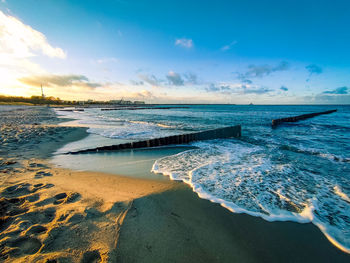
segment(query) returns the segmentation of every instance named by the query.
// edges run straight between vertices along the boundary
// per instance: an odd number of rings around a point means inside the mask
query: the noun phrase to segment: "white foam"
[[[319,174],[299,169],[289,162],[271,159],[273,155],[268,154],[266,149],[233,140],[202,142],[193,144],[200,148],[191,150],[171,156],[165,157],[156,161],[151,171],[167,175],[173,180],[181,180],[190,185],[199,197],[218,203],[234,213],[244,213],[262,218],[268,221],[292,221],[302,223],[311,222],[320,228],[320,229],[335,246],[350,254],[350,213],[349,198],[347,194],[343,192],[339,186],[334,186],[334,181]],[[330,193],[331,189],[335,194]]]
[[[162,137],[173,135],[178,133],[175,127],[161,123],[142,121],[119,118],[115,115],[105,115],[100,113],[98,109],[85,109],[84,112],[65,111],[55,110],[61,119],[62,118],[74,119],[74,121],[65,122],[61,125],[68,126],[73,126],[88,127],[87,132],[109,138],[118,139],[122,139],[139,140]]]

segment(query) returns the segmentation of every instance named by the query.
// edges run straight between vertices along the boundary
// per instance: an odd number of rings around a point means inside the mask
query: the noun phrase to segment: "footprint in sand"
[[[29,202],[35,202],[39,200],[40,196],[39,194],[31,194],[33,195],[26,196],[25,199]]]
[[[15,240],[6,242],[7,247],[16,248],[18,249],[14,250],[13,251],[11,254],[15,253],[16,254],[34,254],[39,250],[42,245],[40,241],[38,239],[30,237],[20,237],[16,239]]]
[[[39,179],[44,177],[45,176],[52,176],[52,173],[43,171],[40,171],[36,173],[34,177],[35,179]]]
[[[20,221],[18,224],[18,228],[22,231],[23,231],[27,229],[32,226],[32,223],[31,222],[27,220],[22,220],[24,221]]]
[[[6,188],[2,191],[1,195],[5,197],[17,197],[25,195],[27,195],[33,192],[30,188],[31,184],[25,183],[19,183],[21,184],[14,185]]]
[[[45,206],[49,204],[59,205],[60,204],[68,203],[72,203],[77,201],[80,200],[81,196],[79,193],[70,193],[68,194],[63,192],[58,194],[53,197],[50,197],[35,203],[35,206],[39,207],[41,206]]]
[[[29,209],[27,208],[20,207],[16,207],[12,209],[7,213],[10,216],[15,216],[26,213]]]
[[[54,186],[54,185],[49,183],[47,184],[40,183],[38,184],[33,185],[34,191],[37,191],[41,189],[48,189]]]
[[[47,228],[41,225],[34,225],[30,227],[25,233],[26,236],[35,235],[37,235],[43,233],[47,231]]]
[[[65,193],[61,193],[54,196],[54,198],[57,200],[53,202],[55,203],[54,204],[68,203],[72,203],[77,201],[80,200],[81,196],[79,193],[73,192],[75,193],[68,193],[70,194]]]
[[[49,184],[45,184],[42,188],[48,189],[53,187],[55,185],[53,184],[47,183]]]
[[[27,220],[31,222],[33,224],[37,224],[41,223],[44,224],[52,222],[56,216],[56,209],[52,207],[51,207],[44,210],[35,211],[24,214],[20,217],[24,220]]]
[[[37,163],[30,163],[29,166],[31,168],[47,168],[47,166],[43,164]]]
[[[19,206],[21,205],[25,202],[24,198],[1,198],[0,201],[0,217],[13,216],[21,214],[27,212],[28,210],[27,208]]]
[[[79,193],[75,192],[74,193],[70,193],[67,197],[66,199],[66,203],[73,203],[80,200],[81,199],[81,195]]]
[[[10,226],[13,221],[13,218],[12,218],[8,216],[1,216],[0,219],[0,232],[4,231],[5,230]]]
[[[56,195],[55,194],[54,199],[56,199],[54,202],[54,204],[61,204],[63,201],[64,203],[64,201],[67,196],[67,194],[65,193],[60,193]]]

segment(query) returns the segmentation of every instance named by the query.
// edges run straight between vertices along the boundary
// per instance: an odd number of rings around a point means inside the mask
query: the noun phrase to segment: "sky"
[[[350,0],[264,0],[196,1],[132,0],[0,0],[0,94],[22,96],[41,95],[40,84],[44,87],[45,95],[72,100],[112,100],[116,99],[133,100],[142,100],[148,103],[194,103],[271,104],[350,104]]]

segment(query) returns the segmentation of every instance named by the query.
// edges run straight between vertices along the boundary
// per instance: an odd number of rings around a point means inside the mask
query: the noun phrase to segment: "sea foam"
[[[195,192],[202,198],[218,203],[234,213],[246,213],[250,215],[260,217],[268,221],[293,221],[301,223],[311,222],[317,226],[334,245],[346,252],[350,253],[350,212],[349,197],[338,186],[336,180],[328,178],[323,174],[304,169],[291,160],[276,157],[276,152],[269,152],[266,148],[235,140],[218,140],[209,142],[194,143],[198,148],[160,159],[155,162],[152,169],[153,172],[167,175],[173,180],[181,180],[190,185]]]

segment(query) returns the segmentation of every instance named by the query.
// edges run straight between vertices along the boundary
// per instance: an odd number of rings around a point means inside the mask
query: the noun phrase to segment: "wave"
[[[282,150],[286,150],[291,151],[297,153],[301,153],[310,155],[319,156],[319,157],[333,161],[340,162],[348,163],[350,162],[350,158],[333,154],[323,151],[319,149],[313,148],[306,148],[299,145],[300,146],[296,147],[291,145],[282,145],[278,147]]]
[[[268,221],[293,221],[301,223],[306,223],[310,222],[316,225],[332,243],[345,252],[350,253],[350,213],[349,196],[343,192],[338,184],[321,174],[312,173],[304,170],[292,163],[276,161],[263,147],[232,140],[194,143],[199,149],[190,150],[171,156],[165,157],[156,161],[151,169],[155,173],[161,173],[168,176],[173,180],[180,180],[190,185],[200,198],[204,198],[221,205],[234,213],[244,213],[262,218]],[[350,180],[346,180],[345,184],[349,184]]]

